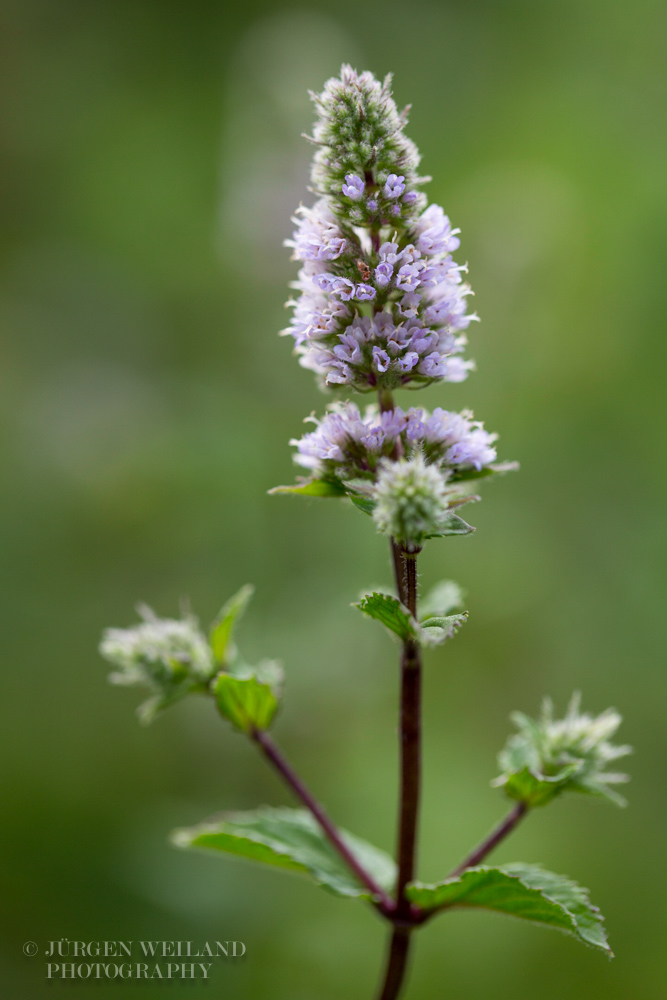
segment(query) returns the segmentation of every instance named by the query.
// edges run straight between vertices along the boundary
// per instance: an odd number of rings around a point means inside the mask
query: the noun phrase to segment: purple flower
[[[377,346],[374,346],[372,350],[373,360],[376,370],[380,373],[386,372],[392,360],[385,350],[383,350]]]
[[[349,384],[354,380],[354,373],[344,361],[332,361],[330,364],[330,369],[327,374],[326,379],[326,383]]]
[[[398,253],[398,244],[393,242],[388,242],[381,245],[379,249],[379,255],[382,262],[386,262],[392,264],[392,265],[398,262],[398,261],[403,255]]]
[[[447,451],[446,460],[452,464],[471,466],[479,470],[493,462],[498,455],[492,444],[498,436],[486,432],[480,425],[469,433],[467,438],[454,445]]]
[[[346,183],[342,184],[342,193],[354,202],[361,200],[365,187],[364,182],[361,178],[354,174],[346,174],[345,179]]]
[[[404,264],[399,270],[396,279],[396,286],[407,291],[413,291],[420,285],[420,273],[426,269],[422,261],[415,261],[417,262]]]
[[[339,335],[340,343],[333,348],[334,355],[340,360],[354,364],[358,364],[363,360],[363,355],[359,344],[356,338],[349,333]]]
[[[424,357],[418,367],[419,373],[430,378],[435,378],[444,376],[446,372],[445,361],[438,352],[434,352]]]
[[[453,382],[460,382],[466,379],[470,370],[474,367],[473,361],[467,361],[459,357],[453,357],[448,357],[445,362],[446,369],[443,374],[446,381]]]
[[[297,225],[292,239],[284,242],[294,248],[294,258],[301,260],[323,261],[336,259],[345,251],[347,244],[339,229],[338,224],[325,199],[321,199],[311,208],[300,207],[292,221]]]
[[[350,279],[339,277],[334,277],[331,282],[330,289],[332,293],[337,295],[344,301],[348,301],[354,297],[355,293],[355,285]]]
[[[404,204],[408,205],[412,205],[416,202],[418,197],[418,193],[414,191],[408,191],[403,195],[403,199]]]
[[[368,198],[366,203],[368,211],[372,213],[377,212],[378,208],[378,201],[374,198]]]
[[[405,192],[405,177],[402,175],[398,176],[392,172],[387,178],[384,187],[384,194],[387,199],[394,200],[399,198]]]
[[[390,263],[382,262],[376,268],[374,273],[375,277],[375,282],[378,287],[383,288],[387,286],[390,282],[393,274],[393,267]]]
[[[443,209],[438,204],[432,204],[422,214],[417,221],[416,229],[418,233],[417,248],[423,253],[431,255],[445,254],[450,253],[459,247],[460,241],[456,235],[460,230],[452,230],[449,219],[444,213]]]
[[[361,283],[356,286],[356,299],[359,301],[368,301],[374,299],[376,295],[376,289],[368,284]]]
[[[398,311],[401,315],[407,318],[416,318],[418,314],[418,308],[421,302],[422,296],[415,292],[406,292],[397,304]]]
[[[410,372],[420,360],[419,354],[414,351],[408,351],[403,358],[397,361],[397,366],[401,372]]]

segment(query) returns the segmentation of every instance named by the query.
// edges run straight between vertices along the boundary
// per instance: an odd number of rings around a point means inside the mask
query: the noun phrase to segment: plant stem
[[[510,812],[491,832],[450,874],[448,878],[456,878],[467,869],[477,865],[509,834],[528,811],[528,806],[522,802],[518,802]]]
[[[330,842],[351,870],[379,901],[381,912],[388,917],[395,911],[396,905],[390,897],[364,868],[344,842],[340,833],[323,808],[306,787],[268,734],[264,730],[253,729],[250,734],[255,743],[259,746],[263,754],[277,770],[296,795],[313,815],[322,828]]]
[[[403,645],[401,664],[401,711],[400,715],[401,753],[401,783],[398,858],[397,903],[397,914],[408,915],[411,906],[405,898],[405,886],[414,879],[421,770],[421,668],[419,646],[414,640],[406,640]],[[397,579],[400,599],[416,617],[416,554],[402,551],[403,571],[401,584]]]
[[[421,770],[421,667],[419,645],[411,639],[403,643],[401,662],[400,759],[401,770],[397,861],[398,871],[396,894],[396,918],[406,920],[406,925],[396,924],[393,931],[379,1000],[395,1000],[399,993],[406,973],[413,927],[409,923],[414,917],[411,905],[405,894],[406,887],[414,878],[415,870]],[[409,553],[392,539],[392,554],[399,600],[416,616],[417,604],[417,590],[416,553]]]
[[[379,995],[378,1000],[394,1000],[398,996],[402,986],[406,970],[410,944],[410,929],[403,927],[395,927],[391,936],[386,970],[382,987],[382,991]]]

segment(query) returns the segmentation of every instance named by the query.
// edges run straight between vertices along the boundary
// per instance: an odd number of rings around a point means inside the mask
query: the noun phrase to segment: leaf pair
[[[372,515],[376,505],[375,501],[368,493],[368,486],[364,484],[365,488],[357,488],[356,481],[344,482],[335,477],[310,480],[290,486],[278,486],[268,491],[270,495],[287,494],[311,497],[332,497],[339,498],[347,496],[357,508],[368,515]],[[439,532],[425,536],[429,538],[471,534],[475,529],[455,513],[450,513]],[[466,497],[463,503],[479,497]]]
[[[563,931],[611,955],[598,910],[590,904],[586,890],[570,880],[535,866],[516,864],[500,868],[480,867],[467,870],[461,876],[433,885],[414,883],[407,888],[410,900],[428,914],[456,907],[477,907],[511,915]],[[266,807],[253,812],[228,814],[218,820],[174,832],[172,840],[178,847],[225,853],[306,874],[337,895],[369,899],[368,890],[358,882],[332,847],[313,817],[307,811]],[[342,837],[359,862],[380,886],[389,892],[395,883],[396,866],[388,854],[343,830]]]
[[[413,640],[424,646],[435,646],[441,644],[455,632],[466,620],[467,612],[452,614],[447,613],[461,605],[462,597],[460,589],[453,581],[442,581],[424,600],[422,617],[419,623],[406,607],[396,598],[390,595],[376,592],[363,596],[354,606],[359,608],[363,613],[380,622],[403,641]]]

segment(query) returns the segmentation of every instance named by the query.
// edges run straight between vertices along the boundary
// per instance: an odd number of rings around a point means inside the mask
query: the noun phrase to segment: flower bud
[[[378,530],[404,544],[409,549],[417,548],[423,540],[441,529],[449,514],[449,501],[453,492],[446,486],[446,476],[435,465],[427,465],[422,454],[418,452],[412,459],[382,462],[373,495],[376,505],[372,514]]]

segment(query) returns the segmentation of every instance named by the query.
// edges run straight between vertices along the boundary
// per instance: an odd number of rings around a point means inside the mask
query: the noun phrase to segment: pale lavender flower
[[[394,200],[400,198],[403,193],[404,193],[406,186],[404,182],[406,178],[402,175],[398,175],[391,173],[387,178],[384,187],[384,194],[387,199]]]
[[[375,345],[372,349],[373,362],[376,369],[379,373],[385,373],[391,364],[391,359],[385,350],[382,349]]]
[[[387,262],[381,262],[376,268],[374,273],[375,283],[379,288],[384,288],[389,284],[393,275],[393,266]]]
[[[361,283],[356,286],[356,292],[355,296],[358,301],[369,301],[375,298],[376,294],[376,290],[372,285]]]
[[[460,241],[457,237],[459,229],[452,230],[449,219],[444,213],[443,209],[438,204],[432,204],[422,214],[417,221],[415,228],[418,236],[416,243],[417,247],[422,253],[431,255],[451,253],[459,247]]]
[[[400,259],[401,255],[398,251],[398,244],[394,242],[386,242],[379,247],[379,254],[381,261],[386,262],[393,265]]]
[[[361,178],[353,174],[346,174],[345,178],[345,182],[342,186],[342,191],[345,196],[356,202],[360,200],[363,196],[365,187],[364,182]]]
[[[337,259],[346,250],[346,241],[339,229],[338,224],[325,199],[321,199],[311,208],[299,206],[293,220],[296,226],[292,240],[286,240],[284,244],[294,248],[294,258],[300,260],[325,261]]]

